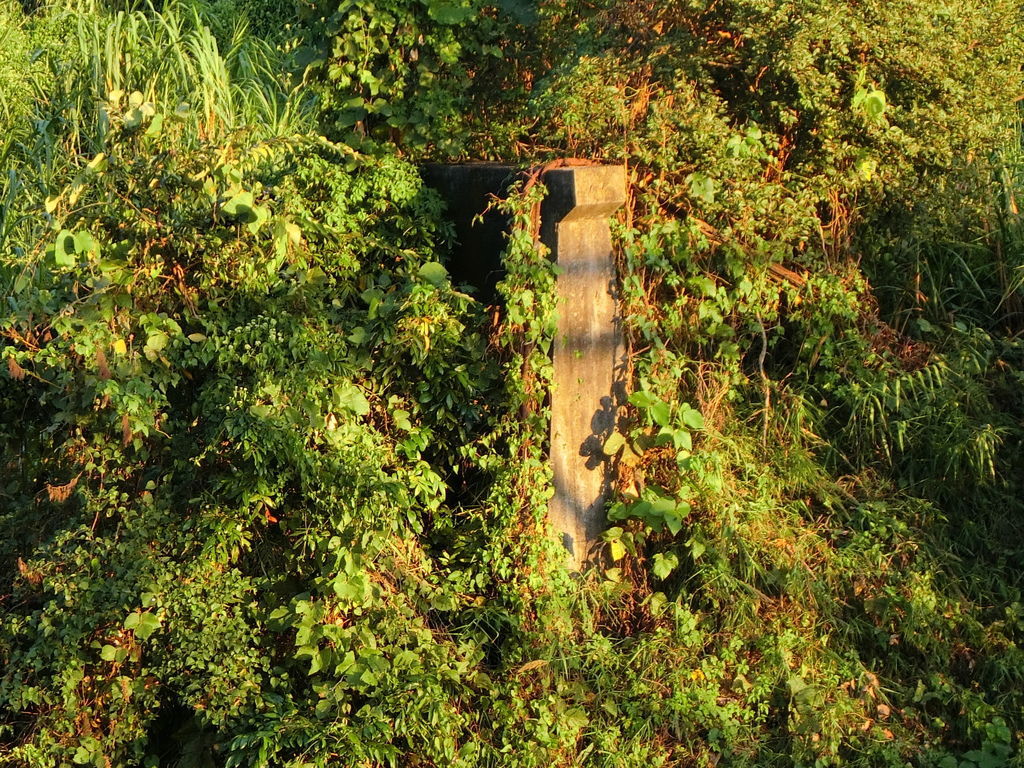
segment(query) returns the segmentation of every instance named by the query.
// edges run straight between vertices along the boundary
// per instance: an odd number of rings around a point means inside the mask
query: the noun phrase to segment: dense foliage
[[[0,0],[0,536],[0,762],[16,766],[466,766],[837,765],[995,768],[1020,764],[1024,728],[1024,238],[1015,198],[1024,168],[1016,103],[1022,91],[1020,9],[1006,0],[624,2],[425,0],[169,0],[156,6],[100,0],[36,7]],[[481,306],[444,268],[451,236],[442,201],[420,181],[416,161],[472,157],[532,163],[574,154],[629,164],[630,204],[615,228],[633,393],[606,451],[618,474],[604,566],[572,579],[543,530],[549,483],[545,457],[553,269],[534,237],[532,212],[543,186],[518,190],[503,204],[513,221],[499,308]]]

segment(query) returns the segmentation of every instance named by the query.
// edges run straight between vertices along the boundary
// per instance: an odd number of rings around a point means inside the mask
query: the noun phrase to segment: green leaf
[[[664,513],[664,520],[667,528],[668,528],[672,535],[678,534],[682,527],[683,521],[682,517],[675,511]]]
[[[473,7],[443,0],[425,0],[429,16],[434,20],[445,25],[451,25],[463,23],[476,15]]]
[[[136,637],[140,640],[147,640],[156,630],[160,628],[160,621],[158,617],[150,612],[145,612],[140,615],[134,632]]]
[[[156,353],[166,348],[169,342],[169,337],[164,331],[154,331],[148,335],[145,345],[146,350]]]
[[[260,229],[270,216],[269,210],[266,206],[254,205],[251,209],[249,217],[239,217],[246,221],[246,228],[253,234],[257,234]]]
[[[106,154],[100,151],[86,166],[87,170],[95,174],[103,173],[107,168],[109,164]]]
[[[660,615],[667,601],[666,595],[663,592],[657,591],[652,593],[648,601],[648,605],[652,615],[656,616]]]
[[[677,429],[672,431],[671,435],[674,447],[680,451],[688,451],[692,450],[692,437],[690,432],[684,429]]]
[[[74,235],[75,251],[79,254],[83,254],[93,259],[98,257],[101,249],[99,244],[90,232],[83,230]]]
[[[76,262],[75,236],[70,230],[64,229],[57,236],[54,248],[54,257],[55,261],[58,266],[72,267]]]
[[[673,553],[656,553],[653,559],[653,571],[656,577],[660,579],[666,579],[678,565],[678,557]]]
[[[689,429],[699,430],[704,428],[704,420],[701,413],[687,404],[684,404],[682,414],[682,421]]]
[[[141,125],[144,119],[144,113],[139,107],[135,107],[126,112],[123,122],[124,127],[128,130],[135,130]]]
[[[697,538],[691,538],[687,543],[687,545],[690,549],[691,555],[695,561],[699,559],[706,550],[705,544]]]
[[[886,109],[886,98],[884,93],[878,90],[872,90],[866,94],[864,101],[865,110],[869,117],[876,119],[882,116]]]
[[[102,646],[100,655],[102,660],[107,661],[113,661],[116,659],[118,650],[114,645],[106,644]]]
[[[145,132],[145,136],[152,138],[159,136],[162,131],[164,117],[162,114],[158,114],[153,117],[149,126]]]
[[[671,418],[670,406],[662,400],[651,406],[650,411],[651,416],[655,423],[663,427],[668,426]]]
[[[13,288],[14,294],[20,294],[31,284],[33,277],[32,273],[26,269],[18,274],[14,282]]]
[[[625,546],[620,539],[615,539],[609,542],[610,550],[610,555],[613,561],[619,561],[625,556],[626,552]]]
[[[794,675],[788,679],[787,684],[791,696],[796,696],[808,688],[807,684],[801,677]]]
[[[336,407],[346,410],[357,416],[362,416],[367,414],[370,410],[369,403],[359,388],[351,384],[344,384],[335,388],[334,395],[334,402]]]
[[[274,231],[274,240],[275,250],[279,258],[283,258],[286,255],[289,245],[297,245],[301,243],[301,229],[296,225],[283,217],[279,217],[275,220]]]
[[[618,453],[625,443],[625,439],[622,434],[615,430],[604,443],[602,449],[605,455],[611,457]]]
[[[236,194],[231,198],[222,206],[222,210],[225,214],[230,216],[247,218],[253,215],[254,198],[252,193],[248,191],[243,191]]]
[[[403,409],[396,409],[392,411],[392,419],[394,424],[397,428],[407,432],[412,430],[412,426],[410,419],[409,420],[410,413]]]
[[[693,173],[688,177],[689,187],[689,191],[691,196],[708,204],[712,204],[715,200],[716,192],[716,186],[714,180],[702,173]]]
[[[448,272],[443,265],[435,261],[431,261],[422,265],[418,273],[420,278],[437,287],[442,286],[448,278]]]
[[[656,397],[645,389],[637,392],[633,393],[628,396],[628,401],[635,406],[642,409],[646,409],[651,407],[661,401]]]

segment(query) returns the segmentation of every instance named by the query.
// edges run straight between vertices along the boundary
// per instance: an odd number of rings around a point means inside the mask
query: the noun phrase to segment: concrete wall
[[[549,190],[541,209],[541,239],[560,268],[556,291],[558,323],[553,353],[554,372],[551,394],[550,456],[555,489],[549,511],[552,530],[566,548],[568,567],[579,568],[592,558],[605,524],[604,509],[611,487],[610,468],[601,448],[615,426],[621,389],[622,337],[617,307],[616,284],[609,220],[625,200],[625,172],[623,166],[581,166],[551,169],[542,178]],[[487,207],[491,194],[501,195],[522,171],[511,166],[484,164],[429,166],[424,171],[425,180],[446,198],[459,242],[449,267],[455,281],[473,284],[480,299],[489,303],[496,299],[495,286],[502,273],[499,259],[509,221],[493,210],[480,223],[473,220]]]

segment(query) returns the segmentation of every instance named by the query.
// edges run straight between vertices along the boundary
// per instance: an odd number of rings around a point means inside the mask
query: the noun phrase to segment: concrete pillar
[[[543,178],[549,190],[541,209],[541,239],[551,250],[560,271],[556,282],[558,325],[554,344],[551,401],[550,451],[555,491],[549,509],[551,525],[568,552],[568,565],[578,570],[592,554],[605,524],[604,507],[611,489],[610,467],[601,447],[615,428],[623,347],[616,295],[616,282],[609,219],[625,201],[625,169],[621,166],[586,166],[551,170]]]
[[[554,478],[554,495],[548,508],[552,529],[567,550],[567,564],[577,570],[587,561],[605,525],[604,508],[610,489],[609,464],[601,449],[615,427],[617,375],[621,368],[622,340],[616,300],[615,277],[609,219],[625,201],[625,170],[623,166],[577,166],[548,170],[543,179],[548,191],[541,208],[541,241],[548,246],[559,268],[556,293],[558,324],[553,353],[554,370],[551,397],[550,459]],[[467,281],[476,287],[480,300],[495,301],[494,285],[502,271],[496,259],[503,248],[502,232],[507,232],[508,220],[493,211],[481,222],[475,218],[486,208],[489,194],[502,194],[523,171],[506,165],[474,164],[426,166],[423,178],[446,198],[459,242],[450,265],[454,282]]]

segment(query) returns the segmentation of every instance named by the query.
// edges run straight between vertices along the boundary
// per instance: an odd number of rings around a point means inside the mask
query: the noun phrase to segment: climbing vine
[[[0,1],[0,580],[0,762],[16,766],[472,766],[833,765],[995,768],[1020,762],[1024,681],[1021,546],[1022,413],[1020,157],[1014,100],[1020,94],[1019,27],[1012,2],[967,2],[953,12],[935,3],[624,2],[170,0],[158,6],[88,1],[61,8]],[[556,269],[537,236],[544,170],[577,157],[627,164],[630,201],[614,228],[629,392],[604,451],[617,477],[602,561],[574,576],[544,525],[551,488],[547,457]],[[422,183],[416,162],[470,157],[519,162],[529,170],[497,206],[511,223],[496,306],[484,306],[447,268],[453,235],[444,201]]]

